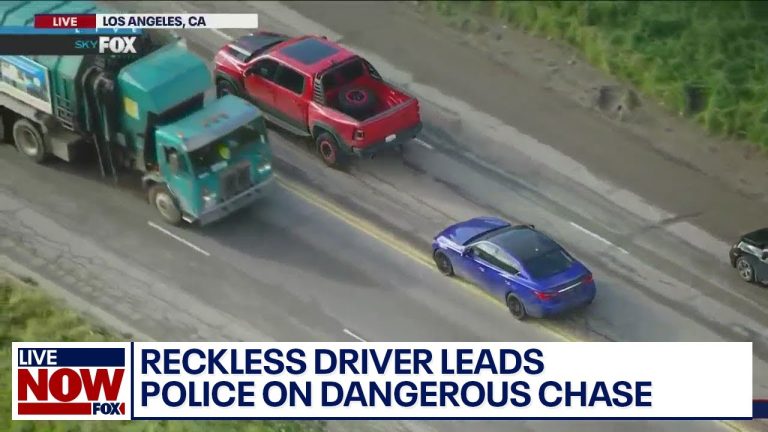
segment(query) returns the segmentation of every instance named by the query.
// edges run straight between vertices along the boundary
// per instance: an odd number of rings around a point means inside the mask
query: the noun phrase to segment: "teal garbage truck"
[[[162,43],[145,32],[139,35],[137,55],[29,56],[0,56],[0,133],[7,142],[12,141],[21,153],[39,164],[52,157],[72,162],[81,150],[90,148],[96,154],[103,176],[116,178],[127,169],[138,171],[149,201],[166,222],[176,225],[183,221],[205,225],[252,204],[268,192],[273,181],[272,156],[262,113],[254,106],[236,96],[206,99],[205,93],[213,87],[212,76],[204,60],[189,51],[180,38]],[[0,1],[0,26],[32,26],[35,14],[78,13],[100,13],[93,2]]]

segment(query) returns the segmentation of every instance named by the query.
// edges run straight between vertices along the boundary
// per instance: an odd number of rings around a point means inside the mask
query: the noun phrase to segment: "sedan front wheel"
[[[438,271],[445,276],[454,276],[454,270],[450,259],[443,251],[439,250],[435,250],[433,254],[433,258],[437,267]]]

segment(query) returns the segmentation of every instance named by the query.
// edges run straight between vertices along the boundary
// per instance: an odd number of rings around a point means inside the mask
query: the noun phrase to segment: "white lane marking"
[[[198,252],[206,256],[210,256],[210,253],[197,246],[190,242],[180,237],[160,226],[156,224],[151,221],[147,221],[148,225],[153,228],[157,229],[159,231],[180,242]]]
[[[418,138],[414,138],[414,141],[426,148],[432,150],[434,150],[434,147],[428,143],[417,137]]]
[[[220,29],[210,28],[208,30],[223,38],[227,40],[233,40],[234,38],[233,36],[229,35],[221,30]]]
[[[574,222],[569,222],[573,227],[594,238],[602,242],[607,245],[615,247],[621,252],[625,254],[629,254],[629,252],[622,248],[614,244],[608,240],[593,232],[579,225]]]
[[[368,342],[348,329],[344,328],[343,331],[344,333],[361,342]]]

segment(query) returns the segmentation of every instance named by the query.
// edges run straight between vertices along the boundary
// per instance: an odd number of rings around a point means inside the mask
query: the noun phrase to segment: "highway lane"
[[[556,336],[539,324],[512,323],[503,308],[445,280],[412,259],[410,245],[373,239],[359,219],[345,217],[348,208],[366,220],[385,225],[417,245],[448,221],[485,212],[503,213],[519,220],[533,220],[561,238],[594,266],[601,284],[600,301],[586,314],[577,314],[557,324],[557,329],[587,339],[650,340],[717,340],[729,337],[721,323],[709,323],[694,311],[688,316],[659,291],[684,292],[693,281],[670,277],[671,271],[627,245],[632,254],[612,266],[605,256],[615,248],[573,227],[566,206],[555,207],[542,197],[561,185],[543,180],[533,189],[501,180],[471,162],[471,155],[460,159],[444,151],[451,143],[431,130],[429,147],[411,146],[404,160],[390,157],[362,163],[348,175],[327,170],[293,141],[271,133],[282,173],[302,187],[317,189],[330,198],[330,208],[308,194],[310,202],[282,189],[263,207],[236,217],[232,225],[205,230],[170,230],[199,249],[194,249],[146,224],[155,219],[152,209],[140,202],[142,198],[61,170],[30,168],[3,148],[0,181],[4,196],[2,201],[3,252],[35,264],[40,272],[61,277],[62,255],[75,255],[64,274],[75,273],[80,277],[66,281],[70,290],[158,339],[209,339],[350,340],[350,333],[372,340],[553,340]],[[562,424],[515,423],[523,430],[596,430],[597,424]],[[223,41],[209,32],[195,32],[193,48],[207,55]],[[600,430],[648,430],[647,422],[600,423]],[[670,424],[653,423],[653,429],[712,430],[712,423]],[[509,423],[477,424],[485,430],[508,430]],[[44,257],[28,257],[18,251],[33,246]],[[440,424],[441,431],[466,428],[468,424]],[[580,217],[578,223],[594,230],[595,219]],[[91,285],[78,283],[95,276],[109,280]],[[663,239],[645,238],[656,247]],[[690,260],[706,260],[687,251]],[[600,201],[579,193],[586,202]],[[496,202],[504,202],[503,208],[493,209]],[[685,301],[700,294],[690,291]],[[621,264],[630,271],[616,272]],[[614,210],[605,212],[615,221]]]
[[[109,185],[40,167],[28,167],[4,147],[2,172],[5,180],[34,175],[34,180],[4,185],[5,193],[27,201],[26,205],[51,219],[75,237],[87,238],[116,256],[102,256],[103,262],[84,263],[94,272],[103,266],[120,267],[119,262],[124,261],[157,274],[158,278],[169,281],[206,305],[225,312],[259,330],[252,339],[264,334],[275,340],[350,340],[344,329],[372,340],[554,340],[540,328],[511,321],[504,310],[488,302],[477,301],[458,285],[449,283],[430,269],[420,265],[282,188],[260,206],[235,216],[226,223],[207,227],[204,231],[175,229],[164,225],[140,196],[129,191],[114,192]],[[21,224],[30,222],[20,215],[6,219],[12,230],[25,239]],[[56,207],[67,196],[68,206]]]
[[[195,229],[179,230],[161,225],[152,209],[134,189],[118,189],[86,175],[72,174],[71,166],[42,167],[31,165],[9,147],[0,148],[0,253],[28,267],[34,273],[56,281],[112,325],[116,320],[157,340],[391,340],[395,341],[486,340],[558,340],[539,326],[514,322],[501,307],[478,298],[407,256],[390,249],[381,241],[361,233],[328,212],[282,188],[262,206],[235,216],[231,221],[201,232]],[[386,423],[365,424],[366,429],[460,431],[471,425],[487,430],[508,430],[508,423],[411,423],[390,425]],[[517,430],[596,430],[596,423],[559,423],[515,422]],[[653,425],[658,430],[711,430],[711,423],[667,424]],[[600,423],[600,430],[648,430],[645,422]],[[343,423],[332,427],[351,428],[355,423]]]
[[[365,212],[369,218],[388,226],[422,246],[437,229],[451,222],[479,214],[499,214],[518,221],[534,222],[570,247],[594,268],[600,282],[600,299],[586,314],[576,314],[556,322],[556,329],[574,339],[644,340],[749,340],[755,343],[755,395],[768,394],[768,377],[765,361],[768,355],[768,299],[738,280],[717,250],[701,250],[676,238],[660,224],[617,204],[620,197],[630,200],[632,194],[615,187],[605,196],[574,183],[560,173],[537,164],[525,152],[509,148],[494,153],[493,138],[469,127],[457,131],[450,126],[452,118],[432,102],[438,98],[424,90],[423,112],[427,125],[422,139],[410,144],[404,158],[390,156],[356,164],[349,174],[317,172],[317,164],[307,163],[295,139],[273,139],[279,157],[295,166],[295,171],[312,179],[317,189],[339,201]],[[250,5],[262,15],[261,28],[293,34],[303,32],[318,33],[338,38],[342,37],[276,2],[257,2]],[[208,58],[234,30],[212,32],[200,30],[183,32],[193,50]],[[171,6],[189,11],[243,11],[243,5],[227,2],[182,2]],[[402,79],[407,74],[374,53],[359,47],[353,47],[369,57],[385,75]],[[645,214],[654,211],[660,221],[669,216],[647,204]],[[420,89],[413,81],[405,81],[404,85]],[[478,117],[477,112],[466,112],[469,118]],[[520,139],[531,141],[531,137],[520,135]]]

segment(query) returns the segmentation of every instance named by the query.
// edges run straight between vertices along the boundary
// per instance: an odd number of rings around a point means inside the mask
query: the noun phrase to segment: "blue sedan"
[[[596,286],[591,272],[556,242],[530,225],[513,225],[506,221],[492,217],[479,217],[450,226],[437,235],[433,242],[433,257],[439,271],[446,276],[457,275],[480,286],[506,304],[513,316],[518,319],[523,319],[527,316],[542,317],[553,315],[590,304],[596,295]]]

